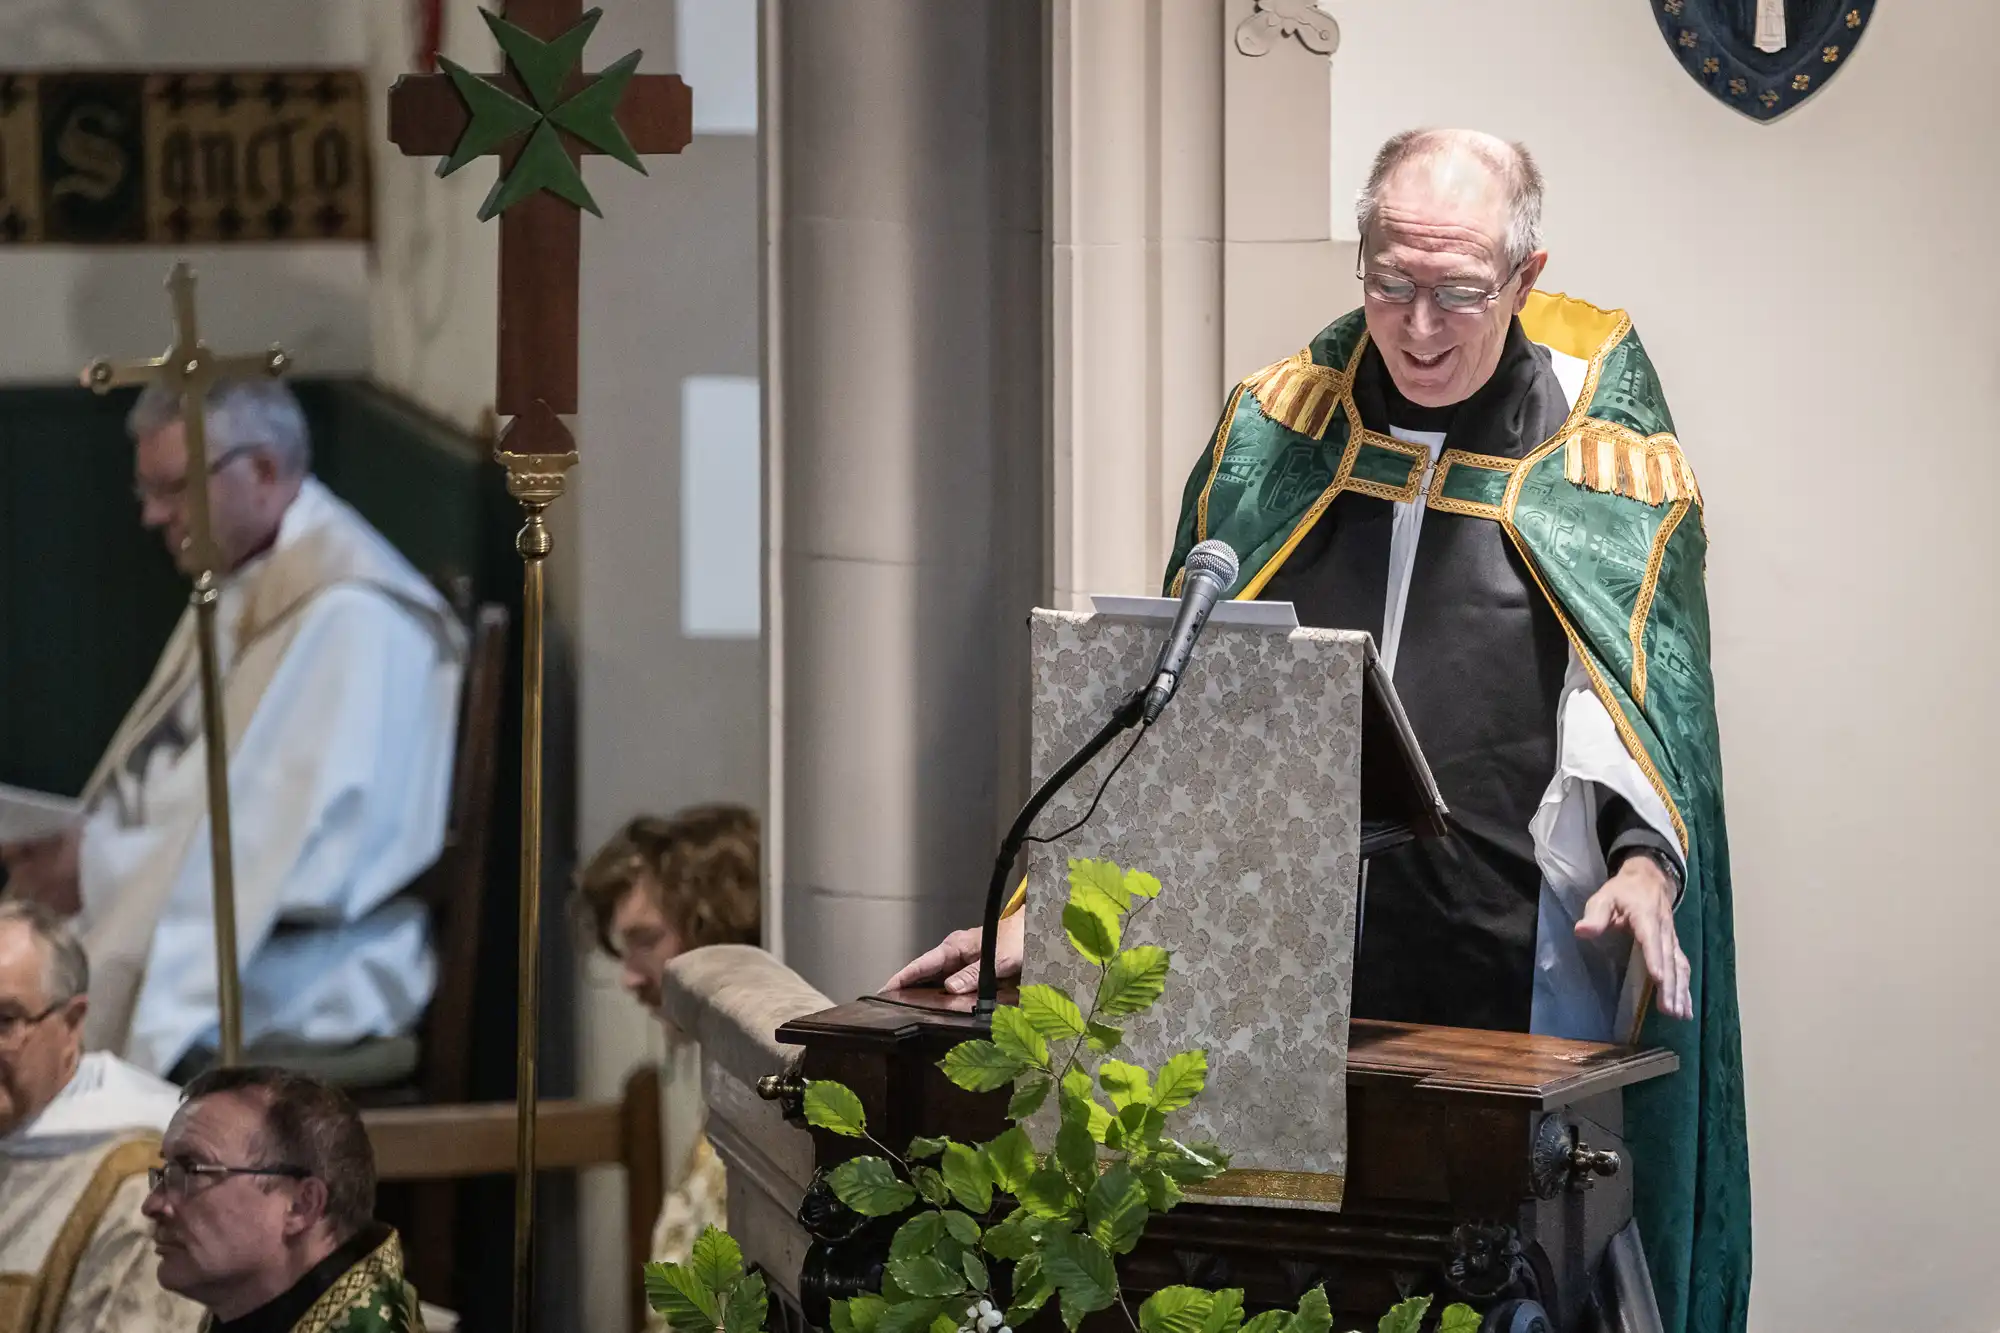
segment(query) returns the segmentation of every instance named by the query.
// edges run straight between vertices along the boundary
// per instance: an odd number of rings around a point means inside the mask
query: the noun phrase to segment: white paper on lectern
[[[81,813],[80,803],[73,799],[0,784],[0,843],[37,840],[59,834],[77,822]]]
[[[1267,629],[1287,632],[1300,628],[1294,604],[1289,601],[1231,600],[1217,601],[1207,621],[1211,625]],[[1171,624],[1181,604],[1178,598],[1093,594],[1091,600],[1095,613],[1127,620],[1154,621]]]

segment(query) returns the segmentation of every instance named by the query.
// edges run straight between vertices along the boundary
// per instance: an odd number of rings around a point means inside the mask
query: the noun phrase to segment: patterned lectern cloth
[[[1345,1177],[1347,1047],[1357,886],[1364,633],[1308,629],[1286,632],[1209,625],[1175,698],[1114,779],[1092,821],[1055,845],[1032,847],[1024,981],[1061,985],[1087,1008],[1099,972],[1069,948],[1061,922],[1068,860],[1099,858],[1157,875],[1164,891],[1127,921],[1127,943],[1155,943],[1173,954],[1164,999],[1129,1025],[1118,1057],[1154,1069],[1180,1049],[1204,1048],[1210,1065],[1206,1090],[1176,1120],[1184,1140],[1214,1139],[1232,1154],[1232,1170],[1200,1192],[1204,1200],[1337,1210]],[[1033,616],[1034,693],[1033,772],[1039,782],[1085,742],[1128,691],[1144,684],[1165,635],[1162,624],[1039,610]],[[1034,832],[1044,836],[1081,818],[1100,782],[1130,741],[1122,736],[1043,811]]]

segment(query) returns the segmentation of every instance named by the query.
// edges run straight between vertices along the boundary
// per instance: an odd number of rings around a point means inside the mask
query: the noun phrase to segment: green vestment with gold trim
[[[1431,475],[1427,505],[1500,523],[1547,597],[1627,749],[1665,802],[1685,857],[1685,885],[1674,923],[1691,966],[1694,1021],[1666,1020],[1648,1005],[1638,1039],[1676,1052],[1679,1072],[1627,1090],[1626,1132],[1634,1157],[1635,1208],[1667,1333],[1737,1333],[1745,1327],[1750,1275],[1749,1186],[1729,867],[1705,588],[1706,544],[1699,489],[1678,444],[1658,377],[1626,315],[1565,297],[1533,293],[1520,318],[1531,339],[1588,362],[1582,389],[1562,429],[1520,461],[1445,453]],[[1211,445],[1188,479],[1165,589],[1176,594],[1187,552],[1200,540],[1220,538],[1238,553],[1242,570],[1232,596],[1256,597],[1338,493],[1350,490],[1389,499],[1414,499],[1429,453],[1366,429],[1353,405],[1352,380],[1367,338],[1358,310],[1335,322],[1301,352],[1249,377],[1232,393]]]
[[[399,1238],[393,1230],[379,1228],[382,1238],[357,1262],[338,1275],[292,1326],[292,1333],[426,1333],[417,1292],[404,1275],[404,1260]],[[205,1333],[218,1327],[212,1317],[203,1324]]]

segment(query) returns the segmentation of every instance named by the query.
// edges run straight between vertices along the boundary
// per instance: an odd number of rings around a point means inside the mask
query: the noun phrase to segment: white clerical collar
[[[67,1155],[97,1145],[112,1137],[135,1131],[163,1132],[181,1102],[179,1089],[107,1053],[95,1052],[83,1056],[73,1077],[37,1118],[0,1140],[0,1157],[43,1158]]]

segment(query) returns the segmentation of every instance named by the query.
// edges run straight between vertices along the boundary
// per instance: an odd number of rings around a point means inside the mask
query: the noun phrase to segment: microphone
[[[1237,556],[1226,543],[1212,538],[1193,547],[1184,564],[1185,576],[1180,608],[1157,663],[1152,683],[1145,692],[1142,721],[1149,726],[1157,719],[1176,692],[1195,645],[1217,600],[1234,584],[1240,568]]]

